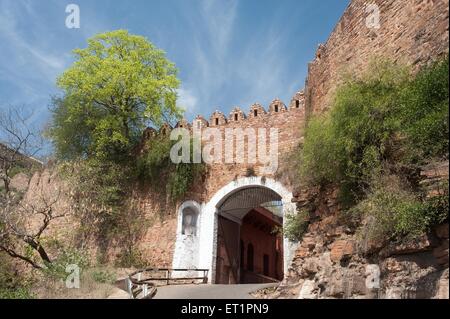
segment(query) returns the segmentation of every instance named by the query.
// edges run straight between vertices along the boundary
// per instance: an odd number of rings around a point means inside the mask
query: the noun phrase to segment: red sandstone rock
[[[301,246],[306,248],[310,251],[313,250],[316,245],[314,238],[310,237],[304,237],[302,241]]]
[[[11,179],[10,183],[10,187],[15,190],[23,192],[27,190],[30,179],[26,174],[22,173],[18,173]]]
[[[403,266],[402,265],[397,259],[393,258],[387,258],[384,262],[385,269],[390,272],[392,273],[395,272],[399,272],[403,270]]]
[[[444,178],[448,179],[449,177],[449,161],[445,161],[437,163],[431,164],[423,168],[420,174],[422,176],[428,178],[426,179],[439,178]]]
[[[416,253],[430,250],[434,247],[436,247],[437,243],[436,238],[435,238],[429,234],[427,234],[415,239],[400,243],[391,243],[380,252],[380,256],[384,257],[388,257],[394,255],[400,255],[405,254]]]
[[[310,255],[310,252],[308,248],[306,247],[302,247],[302,246],[297,250],[296,255],[297,257],[304,258]]]
[[[331,251],[330,258],[333,262],[337,262],[341,261],[344,257],[348,257],[352,255],[354,251],[354,242],[351,240],[336,240],[331,246]]]

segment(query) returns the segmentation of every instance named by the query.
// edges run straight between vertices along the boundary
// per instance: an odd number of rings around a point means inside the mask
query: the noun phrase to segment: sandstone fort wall
[[[332,96],[344,73],[349,71],[354,74],[362,72],[369,64],[371,57],[381,55],[395,61],[407,63],[416,67],[424,64],[448,51],[448,0],[374,0],[369,2],[378,6],[380,13],[380,29],[371,29],[366,26],[366,19],[369,14],[366,10],[367,1],[353,0],[345,12],[325,44],[320,46],[314,60],[309,64],[304,93],[298,91],[286,107],[279,99],[274,100],[266,109],[258,104],[253,104],[247,112],[236,107],[228,116],[218,111],[206,119],[199,115],[192,123],[182,120],[175,126],[191,128],[195,126],[220,128],[223,142],[225,138],[224,132],[226,128],[279,128],[278,150],[279,161],[302,140],[306,118],[313,113],[322,113],[329,109]],[[177,220],[174,207],[167,207],[164,196],[159,196],[153,190],[140,189],[135,192],[139,207],[148,217],[173,214],[162,221],[156,218],[144,237],[139,243],[150,264],[156,266],[170,266],[174,250]],[[186,198],[202,203],[208,202],[220,189],[232,181],[248,175],[267,176],[260,173],[261,165],[231,163],[231,164],[211,164],[202,184],[196,184]],[[75,227],[69,220],[64,220],[58,230],[58,235],[61,239],[70,237]],[[155,134],[168,134],[171,128],[167,125],[162,127],[160,133],[148,128],[144,133],[144,138],[150,138]],[[30,184],[29,193],[38,185],[45,176],[37,176]],[[288,185],[283,185],[287,188],[293,188]],[[266,177],[273,177],[271,173]]]
[[[372,1],[360,0],[353,0],[346,10],[325,44],[319,45],[315,59],[308,65],[308,73],[305,85],[305,91],[307,116],[313,113],[321,113],[329,109],[333,93],[345,73],[359,74],[367,68],[371,59],[378,57],[383,57],[393,61],[408,64],[416,68],[429,62],[439,56],[448,52],[449,30],[449,0],[376,0]],[[369,6],[374,4],[379,8],[379,28],[369,26],[373,25],[372,15],[377,13]]]

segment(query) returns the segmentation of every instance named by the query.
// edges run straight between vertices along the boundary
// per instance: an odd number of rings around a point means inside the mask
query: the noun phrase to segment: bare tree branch
[[[4,200],[4,196],[2,202],[3,206],[0,210],[0,249],[8,253],[11,257],[18,258],[25,261],[30,264],[35,268],[41,268],[43,267],[30,258],[23,255],[20,251],[24,243],[36,251],[43,263],[51,263],[51,260],[47,252],[41,243],[41,237],[53,221],[66,215],[65,213],[54,214],[55,206],[59,199],[61,193],[59,189],[56,194],[51,195],[45,194],[41,183],[39,198],[32,201],[39,204],[27,203],[23,201],[17,202],[12,199]],[[34,227],[29,224],[33,223]]]
[[[0,250],[5,252],[9,255],[14,258],[18,258],[28,263],[34,267],[32,268],[41,269],[43,268],[31,259],[22,255],[18,254],[14,251],[9,248],[4,246],[1,243],[0,245]]]
[[[10,189],[10,185],[12,169],[16,167],[31,168],[36,164],[43,164],[31,157],[41,149],[42,141],[39,132],[31,127],[30,122],[33,112],[26,112],[24,108],[10,108],[0,112],[0,158],[0,179],[3,183],[6,192],[0,192],[0,250],[5,251],[9,256],[23,260],[35,268],[41,268],[47,263],[51,263],[51,259],[42,245],[41,238],[43,234],[54,220],[66,214],[55,214],[55,208],[60,196],[60,191],[45,193],[43,187],[44,183],[40,183],[40,191],[36,198],[29,200],[22,200],[19,193]],[[23,253],[25,247],[31,247],[40,258],[41,262],[37,262],[31,257]]]
[[[10,192],[11,171],[14,167],[21,166],[28,166],[33,162],[39,163],[32,157],[42,148],[42,138],[38,131],[34,129],[30,126],[30,121],[33,115],[33,111],[27,111],[22,107],[10,107],[0,112],[0,178],[3,182],[6,193]]]

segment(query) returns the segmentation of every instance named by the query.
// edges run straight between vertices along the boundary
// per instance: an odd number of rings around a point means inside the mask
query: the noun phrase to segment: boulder
[[[386,258],[383,263],[384,269],[390,273],[400,272],[400,271],[404,270],[404,265],[395,258]]]
[[[297,249],[296,253],[296,257],[302,258],[306,258],[307,257],[311,254],[310,250],[306,247],[303,247],[301,246]]]
[[[438,242],[436,238],[430,234],[425,234],[418,238],[409,240],[399,243],[392,243],[390,244],[380,251],[380,256],[385,258],[394,255],[399,255],[415,253],[421,252],[428,251],[437,246]]]
[[[319,270],[319,262],[318,258],[309,258],[303,263],[302,268],[302,275],[304,276],[308,276],[314,274],[316,274]]]
[[[25,173],[18,173],[12,178],[10,182],[10,186],[11,188],[16,190],[17,191],[23,192],[27,190],[28,188],[29,183],[30,179]]]
[[[389,287],[386,289],[384,298],[387,299],[402,299],[402,298],[404,294],[404,289],[400,287],[392,286],[394,287]]]
[[[312,280],[305,280],[300,290],[299,296],[298,299],[317,299],[318,297],[317,289],[314,281]]]
[[[304,237],[302,241],[301,246],[306,248],[310,251],[314,249],[316,245],[315,239],[313,237],[307,236],[309,237]]]
[[[439,299],[449,299],[449,272],[448,267],[442,274],[439,279],[437,283],[436,291],[436,295],[432,298]]]
[[[351,256],[354,252],[354,241],[352,240],[336,240],[331,246],[331,252],[330,257],[332,262],[338,262],[345,258],[347,258]]]
[[[355,268],[351,269],[337,266],[339,267],[335,267],[333,272],[330,276],[326,288],[325,294],[327,297],[340,298],[352,298],[355,296],[364,296],[367,292],[366,282],[364,273],[359,268]]]

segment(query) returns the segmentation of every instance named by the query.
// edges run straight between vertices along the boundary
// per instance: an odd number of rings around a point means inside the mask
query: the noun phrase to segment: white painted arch
[[[178,208],[177,221],[177,231],[174,255],[173,256],[173,268],[178,268],[187,269],[198,268],[198,255],[200,250],[199,247],[199,236],[201,232],[200,222],[201,216],[201,205],[195,201],[190,200],[185,202]],[[182,234],[183,222],[183,213],[186,208],[190,208],[194,210],[197,214],[197,220],[196,231],[195,235],[188,235]]]
[[[281,198],[283,205],[283,217],[287,214],[295,211],[296,207],[292,200],[292,193],[280,183],[274,179],[263,177],[243,177],[229,183],[216,192],[212,198],[206,203],[199,204],[193,201],[184,202],[180,207],[178,211],[178,219],[177,236],[173,261],[173,268],[190,268],[187,266],[193,266],[200,269],[210,269],[209,276],[209,282],[214,283],[216,271],[218,216],[218,208],[223,201],[237,191],[245,188],[254,187],[268,188],[277,193]],[[190,242],[186,240],[185,236],[181,234],[182,212],[185,207],[195,207],[199,212],[197,223],[197,240]],[[289,241],[285,237],[284,242],[284,273],[286,273],[296,248],[297,244]],[[192,263],[192,256],[195,256],[195,261]],[[283,223],[287,220],[283,218]]]

